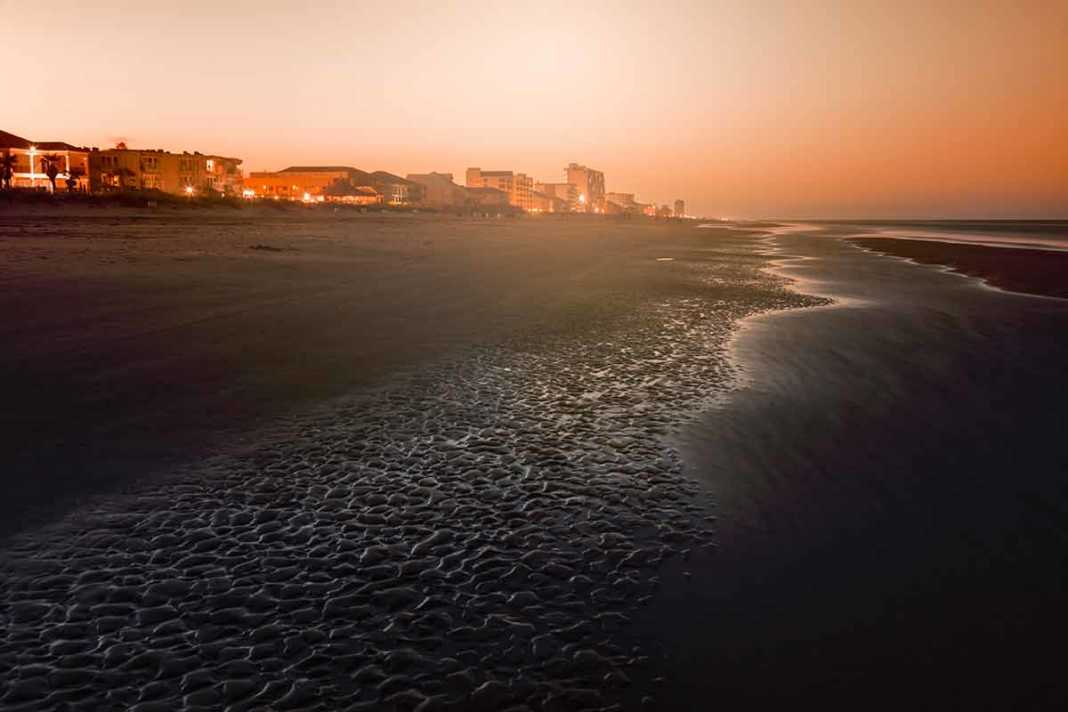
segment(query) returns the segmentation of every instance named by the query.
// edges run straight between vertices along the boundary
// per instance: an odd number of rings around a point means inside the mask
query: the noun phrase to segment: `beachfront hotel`
[[[534,180],[525,174],[500,170],[484,171],[477,167],[467,168],[465,184],[467,188],[492,188],[506,193],[509,197],[509,204],[526,211],[534,209],[533,193],[534,189]]]
[[[333,201],[364,205],[382,203],[382,197],[373,187],[374,178],[367,172],[349,166],[292,166],[279,171],[250,172],[245,181],[245,190],[255,197],[291,200],[324,201],[328,198]]]
[[[424,189],[419,183],[384,171],[367,172],[350,166],[292,166],[279,171],[251,172],[245,180],[245,196],[250,197],[296,200],[307,202],[335,202],[362,205],[384,204],[394,206],[416,205],[421,203]]]
[[[603,172],[575,163],[570,163],[565,170],[566,174],[566,182],[574,186],[578,194],[576,211],[580,212],[601,213],[605,211],[605,177]]]
[[[405,179],[422,186],[422,194],[421,205],[428,208],[439,209],[446,209],[464,206],[467,200],[467,193],[463,187],[456,184],[452,173],[432,172],[420,174],[408,174]]]
[[[504,207],[531,213],[557,213],[576,212],[612,215],[636,215],[663,216],[666,211],[635,201],[633,193],[605,193],[605,173],[573,162],[566,167],[566,182],[536,182],[526,174],[508,170],[467,169],[464,187],[456,184],[451,173],[410,174],[404,178],[385,171],[367,172],[353,167],[333,165],[292,166],[278,171],[258,171],[243,175],[239,158],[193,152],[176,153],[159,149],[133,149],[122,143],[111,149],[78,147],[64,142],[34,142],[0,130],[0,156],[7,155],[11,173],[10,189],[47,190],[53,186],[48,176],[50,163],[55,165],[56,190],[89,192],[156,191],[191,197],[216,194],[271,199],[439,209],[497,209]],[[678,200],[669,215],[683,216],[685,204]]]
[[[0,155],[12,157],[10,187],[20,189],[50,189],[52,185],[48,175],[49,163],[55,161],[58,171],[55,177],[57,190],[85,191],[89,189],[90,164],[89,157],[92,150],[59,141],[34,142],[8,132],[0,131]]]
[[[570,183],[559,183],[537,182],[535,185],[535,191],[551,198],[562,201],[568,211],[573,211],[577,210],[578,202],[578,192],[576,186]]]
[[[10,188],[29,190],[51,189],[52,185],[48,175],[50,162],[56,165],[56,189],[79,192],[99,192],[133,190],[155,190],[180,195],[216,193],[240,195],[242,188],[241,159],[225,156],[184,152],[179,154],[157,149],[129,149],[122,142],[112,149],[80,147],[61,141],[34,142],[7,132],[0,131],[0,155],[12,158]]]

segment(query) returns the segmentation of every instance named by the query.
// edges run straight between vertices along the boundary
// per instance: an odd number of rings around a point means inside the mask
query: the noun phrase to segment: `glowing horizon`
[[[583,4],[543,3],[532,9],[476,4],[298,8],[287,3],[111,3],[90,9],[62,3],[4,5],[7,26],[21,29],[0,42],[0,60],[9,71],[1,129],[31,139],[107,147],[122,139],[132,147],[196,151],[241,157],[245,172],[305,164],[341,164],[396,173],[451,172],[461,184],[466,166],[522,171],[540,181],[558,181],[571,160],[605,171],[607,189],[659,204],[683,198],[690,214],[739,217],[1068,217],[1068,4],[1062,2],[988,3],[840,3],[825,1],[794,3]],[[45,39],[58,49],[42,52]]]

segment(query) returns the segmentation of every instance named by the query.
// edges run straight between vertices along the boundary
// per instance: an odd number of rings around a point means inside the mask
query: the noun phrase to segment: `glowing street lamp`
[[[185,192],[187,196],[191,198],[194,193],[194,189],[193,186],[186,186],[185,188]]]

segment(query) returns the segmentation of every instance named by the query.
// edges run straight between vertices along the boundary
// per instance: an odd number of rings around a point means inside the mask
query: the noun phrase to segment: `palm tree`
[[[41,159],[44,171],[50,182],[53,195],[56,190],[56,178],[60,171],[60,167],[61,157],[55,154],[42,155]]]
[[[14,172],[14,168],[17,161],[15,155],[7,151],[0,158],[0,188],[11,189],[11,184]]]

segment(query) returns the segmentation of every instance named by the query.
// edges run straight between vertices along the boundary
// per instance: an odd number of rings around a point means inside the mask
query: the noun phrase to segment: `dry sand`
[[[742,230],[711,234],[679,225],[564,219],[483,221],[307,212],[229,211],[90,212],[0,215],[4,324],[1,378],[9,399],[3,464],[9,537],[0,560],[0,666],[3,704],[28,709],[220,709],[503,709],[594,709],[618,700],[639,702],[624,683],[645,665],[642,650],[623,646],[617,632],[656,588],[661,563],[712,541],[707,502],[663,437],[738,382],[727,344],[739,319],[756,312],[812,304],[764,273],[759,234]],[[14,516],[34,506],[34,525]]]

